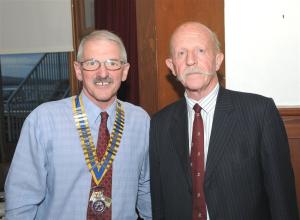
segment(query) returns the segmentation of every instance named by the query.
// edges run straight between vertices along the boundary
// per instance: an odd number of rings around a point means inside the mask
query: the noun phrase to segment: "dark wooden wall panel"
[[[170,73],[165,64],[165,60],[169,54],[169,40],[174,29],[183,22],[190,21],[197,21],[209,26],[212,30],[216,32],[220,39],[222,45],[224,45],[224,0],[189,0],[188,2],[183,0],[180,1],[168,0],[161,1],[157,0],[155,5],[157,22],[157,47],[158,49],[157,53],[158,71],[158,93],[160,93],[158,107],[159,109],[176,100],[183,95],[183,91],[181,87]]]
[[[300,210],[300,108],[295,108],[293,109],[280,109],[281,114],[285,125],[289,141],[291,158],[294,171],[296,187],[297,194],[297,198],[299,210]]]
[[[146,109],[148,113],[152,114],[157,111],[158,107],[158,91],[157,84],[158,86],[157,76],[158,70],[157,66],[157,62],[156,29],[157,24],[156,23],[154,5],[154,0],[136,0],[137,32],[138,54],[139,83],[139,101],[140,105]]]
[[[295,178],[296,188],[297,194],[297,198],[299,210],[300,210],[300,138],[296,139],[289,139],[290,149],[291,154],[291,158],[293,166]]]
[[[171,34],[178,25],[187,21],[198,21],[210,27],[219,37],[221,44],[224,45],[224,0],[164,0],[141,0],[136,1],[138,40],[139,66],[140,103],[151,115],[168,104],[176,100],[183,95],[183,91],[181,87],[175,79],[169,72],[165,64],[165,60],[168,56],[169,47],[168,46]],[[224,64],[221,68],[221,72],[224,73]]]

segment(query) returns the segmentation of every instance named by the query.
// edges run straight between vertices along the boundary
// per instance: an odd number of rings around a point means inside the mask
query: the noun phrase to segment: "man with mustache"
[[[77,79],[82,82],[83,88],[80,95],[53,102],[42,104],[30,114],[24,123],[21,134],[5,185],[6,209],[6,219],[33,219],[96,220],[100,219],[127,220],[137,219],[136,208],[143,219],[151,219],[151,210],[148,149],[150,119],[147,113],[141,108],[120,100],[116,97],[122,81],[126,80],[129,69],[125,47],[119,37],[108,31],[102,30],[93,32],[81,40],[78,51],[77,60],[74,64]]]
[[[176,220],[202,219],[219,220],[295,220],[299,219],[296,200],[294,177],[290,159],[288,142],[283,123],[272,99],[257,95],[227,90],[219,85],[217,73],[223,60],[223,54],[220,49],[220,44],[216,36],[208,27],[196,22],[188,22],[179,26],[172,35],[170,42],[170,58],[165,60],[168,67],[185,88],[184,98],[168,106],[153,116],[150,128],[150,171],[153,219]]]

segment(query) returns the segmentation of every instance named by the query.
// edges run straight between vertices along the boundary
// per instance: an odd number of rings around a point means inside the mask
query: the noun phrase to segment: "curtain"
[[[113,32],[119,36],[120,36],[123,41],[126,48],[128,59],[129,64],[130,62],[130,68],[128,76],[126,81],[122,83],[121,87],[118,94],[119,98],[125,101],[128,101],[135,104],[139,104],[139,92],[138,69],[137,42],[136,15],[135,0],[96,0],[95,3],[95,29],[106,29]]]

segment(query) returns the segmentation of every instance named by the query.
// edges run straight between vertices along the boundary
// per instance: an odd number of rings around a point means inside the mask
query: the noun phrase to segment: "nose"
[[[97,71],[96,73],[98,77],[99,76],[102,78],[106,78],[109,74],[104,64],[102,63],[100,67]]]
[[[187,54],[187,56],[186,61],[187,65],[191,66],[195,64],[196,64],[197,60],[196,55],[192,52],[194,51],[189,51]]]

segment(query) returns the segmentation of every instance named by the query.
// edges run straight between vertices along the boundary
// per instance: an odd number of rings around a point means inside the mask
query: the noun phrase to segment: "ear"
[[[77,80],[82,81],[83,80],[82,73],[81,65],[76,61],[74,63],[74,67],[75,73]]]
[[[224,54],[220,52],[221,53],[217,53],[216,58],[216,71],[218,71],[222,63],[224,58]]]
[[[167,58],[165,61],[165,62],[167,66],[171,71],[174,76],[176,77],[177,75],[176,76],[176,71],[175,71],[173,62],[171,58]]]
[[[127,78],[130,66],[129,62],[128,64],[127,62],[126,64],[124,64],[122,72],[122,81],[125,81]]]

